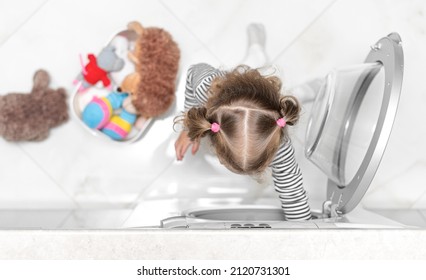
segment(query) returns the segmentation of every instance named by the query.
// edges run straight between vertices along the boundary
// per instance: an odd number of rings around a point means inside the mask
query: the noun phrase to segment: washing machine
[[[322,187],[327,196],[320,204],[322,209],[312,210],[312,219],[308,221],[287,221],[280,207],[271,202],[260,205],[243,205],[204,207],[200,206],[182,211],[177,215],[161,219],[161,228],[218,229],[227,229],[242,228],[247,229],[322,228],[403,228],[407,226],[357,206],[368,189],[378,168],[391,132],[397,109],[402,85],[404,61],[401,39],[397,33],[391,33],[374,44],[363,63],[333,70],[321,82],[318,89],[313,89],[316,95],[310,111],[304,144],[305,158],[318,170],[327,177],[327,182]]]

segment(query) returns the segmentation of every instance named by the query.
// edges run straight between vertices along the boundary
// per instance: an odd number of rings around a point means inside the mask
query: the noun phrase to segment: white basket
[[[114,140],[100,131],[89,127],[84,123],[81,117],[82,116],[82,112],[87,104],[91,101],[94,96],[101,97],[108,95],[111,91],[98,83],[81,93],[77,92],[83,82],[78,82],[71,94],[71,110],[78,121],[84,129],[92,135],[99,138],[110,142],[123,143],[131,143],[141,138],[145,131],[146,131],[153,120],[152,118],[146,119],[139,117],[136,122],[137,126],[134,126],[127,136],[121,140]],[[115,34],[108,43],[108,44],[117,36],[122,36],[129,40],[130,51],[133,47],[137,36],[135,32],[130,30],[125,30]],[[115,72],[116,75],[123,77],[130,73],[134,72],[134,64],[125,59],[125,65],[121,71]],[[118,78],[115,79],[109,74],[113,88],[118,87]],[[126,67],[126,65],[130,62],[133,67]]]

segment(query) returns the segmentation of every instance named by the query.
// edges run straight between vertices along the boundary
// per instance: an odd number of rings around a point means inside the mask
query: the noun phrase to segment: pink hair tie
[[[286,122],[284,118],[279,118],[276,122],[279,127],[283,128],[286,124]]]
[[[217,123],[215,122],[211,124],[211,131],[215,133],[219,132],[220,128],[220,125]]]

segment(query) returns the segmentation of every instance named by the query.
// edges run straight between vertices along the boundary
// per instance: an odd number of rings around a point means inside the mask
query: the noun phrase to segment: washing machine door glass
[[[368,188],[378,167],[390,134],[395,116],[402,84],[403,66],[403,55],[400,37],[395,32],[375,43],[363,64],[334,70],[327,75],[313,105],[307,131],[305,151],[307,158],[320,168],[329,178],[327,196],[337,207],[336,209],[342,213],[346,213],[353,209],[359,202]]]
[[[320,167],[328,176],[332,180],[341,186],[346,186],[353,180],[367,152],[375,131],[379,118],[383,98],[384,86],[384,71],[381,63],[367,63],[334,70],[328,74],[316,98],[308,125],[306,152],[310,160]]]

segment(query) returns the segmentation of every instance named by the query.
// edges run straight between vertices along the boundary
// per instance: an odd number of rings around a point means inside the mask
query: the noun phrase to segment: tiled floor
[[[313,78],[322,77],[333,67],[361,63],[369,51],[369,47],[382,37],[393,31],[401,33],[405,54],[405,68],[404,85],[397,118],[384,158],[370,189],[363,200],[365,206],[374,208],[415,209],[426,208],[425,168],[426,156],[426,128],[423,124],[426,89],[422,68],[426,61],[424,50],[426,43],[426,3],[420,0],[401,1],[333,0],[308,1],[211,0],[205,1],[183,0],[141,1],[137,0],[121,1],[88,1],[79,0],[15,1],[0,0],[0,95],[15,91],[26,92],[31,88],[32,75],[37,68],[44,68],[51,73],[53,87],[63,86],[71,93],[72,82],[80,68],[78,58],[80,53],[97,52],[118,31],[124,29],[129,21],[137,20],[148,26],[157,26],[167,29],[179,44],[182,54],[179,76],[184,77],[188,65],[203,61],[222,68],[232,67],[243,58],[247,39],[245,29],[249,22],[262,22],[267,30],[267,50],[270,58],[279,68],[286,87],[290,88]],[[183,107],[183,79],[178,83],[177,100],[173,113],[155,121],[143,139],[130,145],[114,145],[100,140],[85,132],[75,119],[51,131],[50,137],[42,143],[9,143],[0,138],[0,209],[11,215],[17,210],[39,209],[41,212],[56,208],[55,217],[46,216],[46,223],[53,227],[118,227],[141,202],[152,203],[167,197],[186,199],[199,195],[205,198],[223,198],[234,199],[232,203],[254,202],[261,197],[271,197],[275,194],[269,189],[259,191],[253,183],[237,178],[223,170],[208,155],[206,160],[199,155],[191,162],[177,163],[174,158],[174,141],[177,135],[172,128],[173,118]],[[325,178],[315,167],[304,159],[303,151],[304,133],[308,114],[306,106],[299,127],[294,133],[297,156],[305,176],[305,185],[313,199],[321,201],[325,194]],[[218,182],[202,181],[205,170],[217,172],[221,187],[226,182],[250,186],[230,192],[227,188],[213,186]],[[15,218],[0,218],[8,227]],[[86,209],[93,209],[90,215],[80,214]],[[209,188],[199,189],[198,183]],[[32,216],[22,219],[35,220]],[[122,209],[104,211],[98,209]]]

